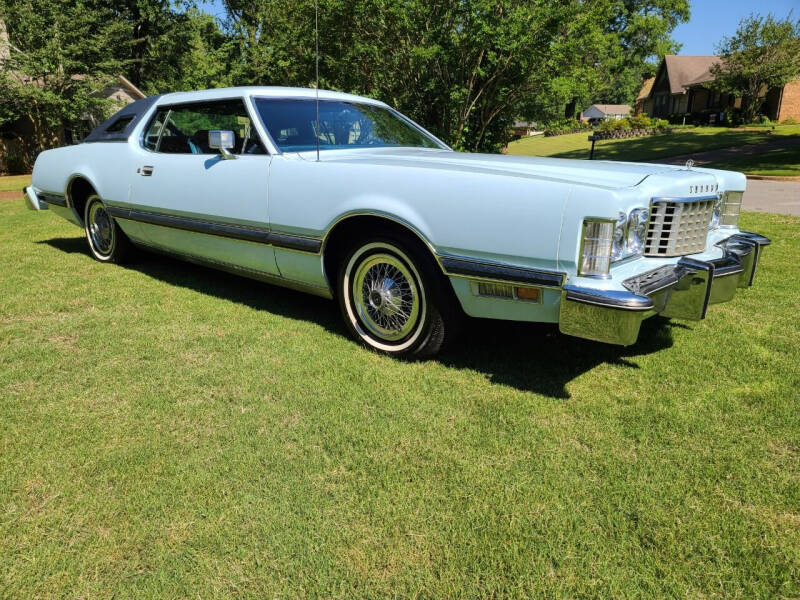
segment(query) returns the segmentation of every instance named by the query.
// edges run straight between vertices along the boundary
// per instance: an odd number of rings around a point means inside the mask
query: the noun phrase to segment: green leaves
[[[783,20],[777,20],[771,15],[764,17],[752,15],[741,21],[735,35],[724,37],[717,48],[723,61],[710,69],[715,76],[715,87],[721,91],[732,93],[742,98],[742,116],[746,123],[755,118],[765,88],[782,87],[789,81],[800,76],[800,20],[792,21],[790,16]]]
[[[630,103],[651,63],[675,47],[668,33],[688,16],[688,0],[437,0],[319,0],[320,86],[383,99],[400,109],[456,148],[467,150],[498,151],[508,140],[510,123],[521,114],[529,120],[548,121],[564,116],[564,107],[571,104],[577,111],[592,102]],[[309,87],[315,85],[315,0],[225,0],[226,21],[221,25],[190,2],[175,6],[165,0],[14,1],[0,0],[0,10],[21,53],[15,53],[7,68],[39,82],[39,90],[22,90],[24,83],[10,81],[5,68],[0,75],[0,97],[16,99],[0,108],[0,124],[30,111],[34,96],[50,123],[68,123],[80,111],[91,109],[105,78],[122,73],[147,94],[232,85],[275,85]]]

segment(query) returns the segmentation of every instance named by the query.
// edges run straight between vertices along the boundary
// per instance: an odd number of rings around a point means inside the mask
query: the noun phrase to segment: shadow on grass
[[[686,328],[682,325],[656,316],[643,323],[638,343],[628,348],[592,342],[559,334],[557,325],[476,319],[468,319],[462,334],[454,344],[434,359],[449,368],[473,370],[485,374],[490,381],[554,398],[570,398],[565,386],[572,380],[604,362],[638,369],[630,359],[659,351],[672,346],[672,328]],[[315,322],[334,334],[348,337],[336,303],[324,299],[164,256],[143,253],[139,261],[123,266],[167,283],[290,318]],[[67,253],[90,254],[84,237],[48,239],[38,242]]]

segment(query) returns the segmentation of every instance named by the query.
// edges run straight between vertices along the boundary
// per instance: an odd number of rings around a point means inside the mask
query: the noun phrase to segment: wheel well
[[[96,193],[95,189],[87,180],[82,177],[75,177],[70,183],[67,194],[70,203],[74,208],[77,214],[82,223],[84,214],[86,202],[89,196]]]
[[[368,235],[375,235],[384,232],[400,233],[405,235],[423,252],[436,262],[434,255],[429,247],[419,234],[410,228],[390,219],[378,216],[360,215],[347,218],[337,223],[327,236],[324,244],[323,257],[324,270],[331,288],[335,294],[336,281],[339,265],[354,242]]]

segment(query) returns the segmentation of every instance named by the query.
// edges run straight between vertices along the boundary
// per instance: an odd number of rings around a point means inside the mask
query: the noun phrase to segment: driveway
[[[743,201],[743,209],[759,212],[766,212],[782,214],[800,215],[800,181],[765,180],[748,178],[747,189]],[[800,144],[800,136],[787,138],[781,138],[757,144],[750,144],[732,148],[719,149],[664,158],[654,159],[648,162],[675,165],[683,165],[691,158],[696,166],[701,166],[714,162],[722,161],[753,153],[760,153],[775,149],[792,147]]]
[[[748,179],[747,184],[747,190],[743,198],[743,209],[759,212],[766,212],[782,214],[800,215],[800,182],[794,181],[784,181]]]
[[[724,161],[754,154],[779,149],[789,148],[800,145],[800,136],[793,136],[789,137],[778,138],[756,144],[747,144],[736,147],[716,149],[663,158],[653,159],[646,162],[675,165],[684,165],[688,159],[693,160],[695,166],[703,166],[710,163]]]

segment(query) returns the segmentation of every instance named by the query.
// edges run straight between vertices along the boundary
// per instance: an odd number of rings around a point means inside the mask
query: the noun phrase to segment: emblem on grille
[[[690,159],[686,161],[685,165],[687,170],[691,170],[694,164],[694,160]]]

